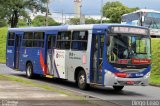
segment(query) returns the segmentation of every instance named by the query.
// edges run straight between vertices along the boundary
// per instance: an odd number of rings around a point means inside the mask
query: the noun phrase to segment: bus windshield
[[[126,65],[139,65],[150,64],[150,60],[151,56],[150,51],[151,53],[150,46],[150,40],[149,36],[142,35],[138,35],[120,34],[110,34],[110,43],[108,47],[107,48],[107,55],[109,63],[113,64],[114,65],[118,65],[118,67],[120,67]]]
[[[147,28],[160,29],[160,13],[157,13],[150,12],[146,13],[144,22],[144,26],[149,27]]]

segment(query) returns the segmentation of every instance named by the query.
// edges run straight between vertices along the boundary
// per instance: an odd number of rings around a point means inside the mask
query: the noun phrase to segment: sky
[[[103,4],[104,4],[109,1],[119,1],[125,5],[129,7],[135,7],[144,8],[158,10],[160,11],[160,0],[103,0]],[[63,10],[63,13],[74,13],[74,9],[75,9],[73,0],[50,0],[50,2],[49,6],[51,14],[53,12],[62,12]],[[100,15],[101,3],[102,0],[82,0],[82,13],[86,15]]]

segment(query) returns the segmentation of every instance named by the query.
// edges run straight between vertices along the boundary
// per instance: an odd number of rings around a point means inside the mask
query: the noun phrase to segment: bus
[[[150,29],[150,33],[151,37],[158,37],[156,38],[160,37],[160,11],[158,11],[147,9],[141,9],[139,10],[128,14],[124,14],[122,17],[122,24],[129,24],[139,26],[144,26],[149,28]]]
[[[11,68],[16,70],[25,71],[28,78],[34,78],[35,75],[40,75],[45,77],[65,79],[66,80],[76,82],[80,89],[87,89],[88,86],[92,85],[105,87],[110,86],[114,88],[114,90],[119,91],[123,89],[123,87],[128,85],[133,86],[147,86],[150,75],[151,63],[151,49],[149,29],[148,28],[128,25],[114,24],[95,24],[91,25],[73,25],[53,26],[41,27],[19,28],[10,28],[8,32],[7,42],[6,47],[6,65]]]

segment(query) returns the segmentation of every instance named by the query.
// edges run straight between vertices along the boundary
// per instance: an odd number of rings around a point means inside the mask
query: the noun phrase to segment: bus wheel
[[[123,86],[113,86],[114,90],[116,91],[120,91],[125,87]]]
[[[78,82],[78,87],[83,90],[87,89],[88,85],[86,82],[86,75],[84,71],[83,70],[79,72],[78,75],[77,84]]]
[[[26,69],[26,74],[27,78],[32,79],[34,75],[33,74],[33,67],[31,63],[28,63]]]

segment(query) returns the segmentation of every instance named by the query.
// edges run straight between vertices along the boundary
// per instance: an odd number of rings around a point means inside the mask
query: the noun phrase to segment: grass
[[[159,39],[157,38],[152,38],[151,42],[152,41],[151,45],[152,47],[152,68],[151,73],[150,84],[155,84],[160,85],[160,37]],[[6,62],[5,58],[6,52],[5,54],[6,48],[6,37],[8,28],[0,28],[0,63],[4,63]]]
[[[0,61],[1,63],[5,63],[6,61],[5,56],[6,58],[6,51],[5,53],[6,49],[6,40],[7,32],[8,28],[4,27],[5,28],[0,28]]]
[[[152,46],[151,44],[152,48],[152,68],[151,73],[150,84],[159,85],[160,85],[160,38],[152,38],[151,41]]]

